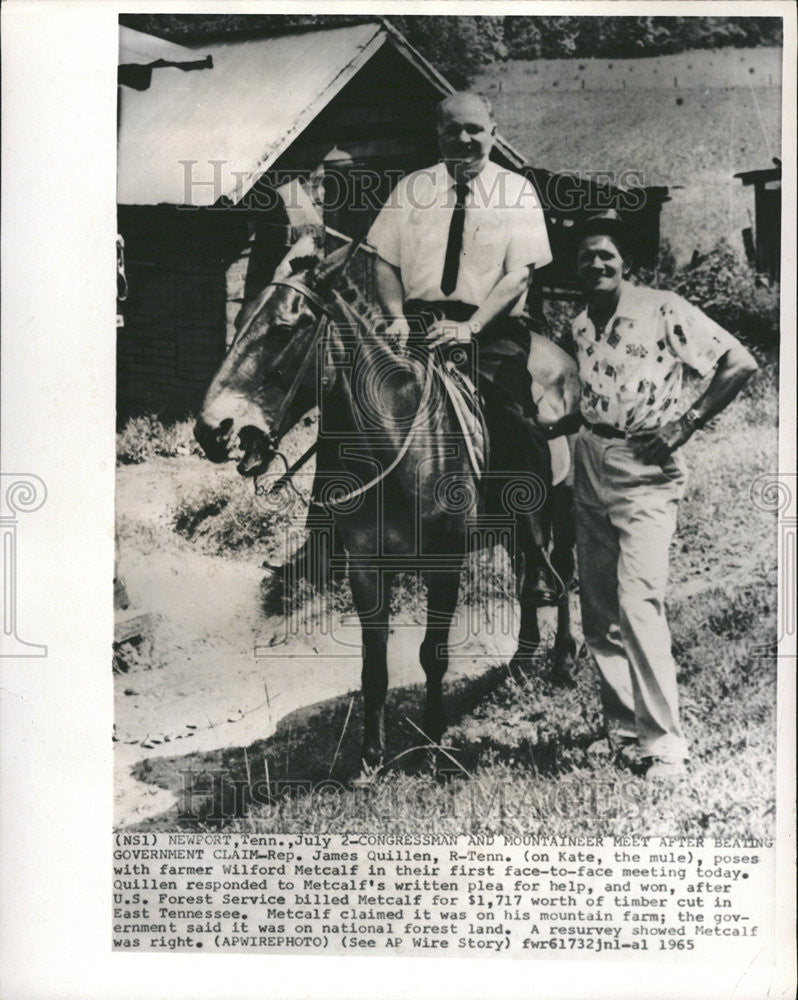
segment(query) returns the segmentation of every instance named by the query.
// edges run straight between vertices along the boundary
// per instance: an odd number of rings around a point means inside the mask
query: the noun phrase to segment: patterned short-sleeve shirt
[[[705,377],[729,349],[738,343],[734,337],[694,306],[673,292],[636,286],[624,281],[616,311],[599,335],[584,309],[571,324],[582,386],[581,413],[587,422],[608,424],[629,433],[653,431],[680,415],[683,363]]]

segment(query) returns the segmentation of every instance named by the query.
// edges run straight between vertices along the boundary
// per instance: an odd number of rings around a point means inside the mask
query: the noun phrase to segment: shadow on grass
[[[574,698],[573,689],[558,687],[551,677],[552,657],[550,652],[528,676],[506,664],[488,668],[480,676],[454,681],[444,689],[449,728],[442,741],[443,750],[433,752],[420,729],[425,693],[423,683],[390,690],[385,704],[386,760],[381,776],[434,777],[440,782],[450,777],[466,777],[485,763],[527,767],[530,775],[556,776],[574,760],[583,765],[585,747],[597,737],[598,719],[589,720],[583,707],[575,714],[588,724],[574,726],[574,712],[560,726],[548,716],[563,701]],[[178,800],[176,808],[141,825],[148,829],[181,826],[220,827],[264,809],[284,806],[290,797],[315,793],[348,794],[360,770],[360,749],[363,720],[362,697],[359,691],[299,709],[279,721],[274,735],[251,745],[182,757],[146,759],[133,770],[135,779],[172,790]],[[507,705],[512,705],[519,724],[507,720]],[[502,715],[502,725],[496,725],[492,712]],[[576,670],[585,673],[583,661]]]
[[[776,660],[769,652],[776,629],[773,585],[754,581],[736,591],[714,588],[670,606],[670,615],[680,674],[682,718],[691,741],[690,779],[674,789],[648,790],[629,763],[601,759],[586,752],[602,730],[597,674],[587,656],[576,661],[573,689],[553,684],[551,654],[525,673],[505,665],[489,668],[477,677],[453,681],[445,692],[450,724],[433,768],[418,727],[423,709],[423,684],[390,690],[386,707],[387,763],[380,780],[364,786],[351,781],[358,774],[362,716],[359,692],[306,707],[282,720],[273,736],[247,747],[179,758],[145,760],[136,767],[135,778],[172,790],[178,807],[139,826],[170,831],[176,828],[322,832],[361,831],[515,832],[544,828],[550,832],[706,834],[714,836],[772,835],[774,802]]]

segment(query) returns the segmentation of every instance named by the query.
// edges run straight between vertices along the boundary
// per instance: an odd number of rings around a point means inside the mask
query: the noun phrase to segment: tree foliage
[[[565,58],[570,57],[623,58],[666,54],[695,49],[780,45],[782,40],[781,20],[777,18],[747,17],[636,17],[508,16],[504,19],[504,42],[509,59]]]
[[[699,307],[722,326],[740,337],[750,345],[766,348],[777,347],[779,340],[779,314],[780,292],[779,284],[757,274],[747,262],[725,240],[721,240],[711,251],[682,266],[677,266],[666,242],[661,249],[659,265],[655,271],[638,271],[634,277],[638,283],[673,290]]]
[[[466,86],[483,66],[501,59],[575,58],[604,57],[619,58],[667,54],[691,49],[775,45],[783,43],[780,17],[727,17],[477,16],[404,16],[385,18],[455,86]],[[364,15],[318,15],[172,14],[129,14],[119,16],[122,24],[178,42],[187,43],[246,37],[308,25],[350,24],[374,19]]]

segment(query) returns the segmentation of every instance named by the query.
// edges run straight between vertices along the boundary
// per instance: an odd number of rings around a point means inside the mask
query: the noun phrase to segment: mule
[[[277,453],[281,436],[318,403],[321,432],[335,444],[337,469],[318,501],[331,512],[348,556],[348,576],[362,632],[363,770],[371,773],[383,763],[385,743],[384,711],[388,682],[387,650],[391,583],[399,569],[421,570],[427,587],[426,629],[419,656],[427,683],[422,729],[434,745],[447,727],[441,688],[449,657],[449,635],[458,595],[460,573],[466,552],[474,548],[474,532],[483,504],[484,457],[465,444],[438,352],[422,347],[399,349],[385,338],[387,323],[345,274],[349,251],[344,248],[321,261],[314,254],[288,257],[249,313],[206,394],[194,435],[211,461],[224,461],[235,451],[239,452],[238,472],[249,477],[261,475]],[[536,607],[524,598],[530,558],[515,533],[509,546],[521,605],[518,648],[510,664],[528,667],[541,649]],[[574,651],[566,590],[559,602],[554,671],[567,678]],[[526,483],[514,483],[515,494],[527,492],[526,504],[540,502]]]

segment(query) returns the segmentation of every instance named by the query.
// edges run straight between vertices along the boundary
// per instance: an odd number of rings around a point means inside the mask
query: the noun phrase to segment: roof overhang
[[[124,88],[121,92],[118,152],[118,201],[122,204],[163,204],[201,206],[238,203],[333,98],[384,45],[392,45],[443,97],[455,89],[388,22],[376,20],[347,26],[284,33],[263,38],[203,45],[202,51],[209,54],[214,69],[184,78],[178,67],[165,68],[153,77],[149,89],[142,93]],[[496,137],[496,150],[508,165],[521,169],[526,159],[500,136]],[[198,49],[175,46],[183,52],[196,60]],[[154,47],[173,44],[153,38]]]
[[[147,90],[151,84],[152,72],[155,68],[176,67],[184,71],[211,68],[213,64],[210,56],[198,57],[197,51],[124,26],[119,28],[118,84],[138,90]]]

